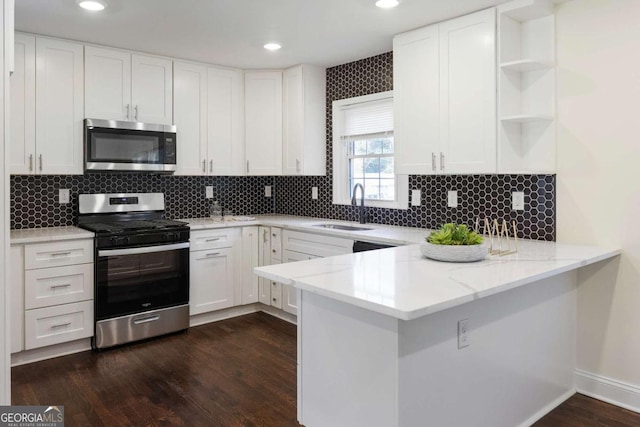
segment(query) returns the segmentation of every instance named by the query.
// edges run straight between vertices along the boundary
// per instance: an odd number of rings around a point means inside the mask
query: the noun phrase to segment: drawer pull
[[[69,251],[65,252],[61,252],[53,253],[51,255],[52,257],[65,256],[70,256],[71,254],[71,252]]]
[[[72,285],[68,283],[66,284],[53,285],[49,288],[53,289],[56,289],[69,287]]]
[[[220,254],[220,252],[216,252],[212,253],[208,253],[204,256],[207,257],[212,257],[219,256]]]
[[[213,242],[218,241],[221,239],[219,238],[212,238],[210,239],[206,239],[206,242]]]
[[[272,252],[275,253],[276,253],[276,249],[272,249]]]
[[[55,329],[69,326],[70,324],[71,326],[71,322],[68,322],[64,323],[51,325],[50,329]]]
[[[139,319],[134,320],[133,322],[135,325],[147,323],[159,320],[160,317],[158,316],[154,316],[150,317]]]
[[[276,298],[272,298],[272,301],[275,302],[278,300]]]

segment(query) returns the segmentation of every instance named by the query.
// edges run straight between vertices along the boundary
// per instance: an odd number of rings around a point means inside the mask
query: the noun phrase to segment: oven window
[[[181,249],[153,253],[110,256],[99,257],[97,264],[97,284],[96,317],[100,319],[171,306],[188,303],[189,278],[188,249]]]
[[[90,161],[97,162],[126,163],[141,163],[156,164],[161,163],[162,153],[161,134],[123,134],[95,131],[91,133],[90,144]]]

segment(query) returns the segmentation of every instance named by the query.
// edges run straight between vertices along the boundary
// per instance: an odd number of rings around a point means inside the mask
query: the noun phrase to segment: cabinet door
[[[237,261],[234,257],[234,252],[232,248],[223,248],[190,253],[190,314],[194,315],[234,306],[234,265]]]
[[[295,287],[287,285],[281,285],[282,293],[282,309],[286,312],[296,315],[298,306],[297,299],[297,291]],[[319,257],[313,255],[285,250],[283,263],[291,262],[309,260]]]
[[[245,72],[245,137],[246,159],[246,171],[248,175],[282,175],[282,71],[265,71],[263,72]]]
[[[244,175],[245,171],[244,122],[244,99],[243,76],[242,71],[236,70],[221,69],[209,67],[207,71],[208,85],[207,109],[208,139],[208,152],[212,175]]]
[[[85,46],[85,117],[109,120],[128,121],[132,118],[131,101],[131,53],[89,46]]]
[[[10,315],[11,345],[11,353],[16,353],[24,350],[24,321],[25,305],[24,300],[25,284],[24,257],[23,245],[11,246],[10,251],[10,274],[11,280],[8,285],[10,286],[9,293],[10,291],[11,311]],[[19,62],[17,59],[15,67],[19,67]],[[15,35],[17,40],[19,35]]]
[[[440,34],[441,71],[440,75],[441,125],[441,170],[446,173],[490,173],[496,171],[496,102],[495,9],[482,11],[439,24]]]
[[[259,249],[258,262],[260,266],[271,265],[271,235],[269,227],[259,227]],[[271,305],[271,281],[260,276],[258,280],[259,288],[259,293],[258,298],[259,302],[267,305]]]
[[[258,276],[254,274],[253,269],[259,266],[259,227],[244,227],[242,230],[242,272],[243,276],[242,283],[242,293],[241,300],[243,305],[258,302],[258,294],[259,290],[258,281]]]
[[[177,130],[177,168],[176,175],[203,175],[211,172],[207,154],[207,74],[205,66],[185,63],[174,62],[174,120]]]
[[[15,69],[10,78],[10,133],[11,143],[7,144],[9,148],[10,164],[10,174],[31,174],[35,172],[35,157],[36,153],[35,142],[35,74],[36,70],[35,59],[35,37],[21,34],[15,34]]]
[[[439,156],[439,139],[440,111],[439,92],[440,88],[439,75],[439,41],[438,26],[434,25],[394,37],[393,45],[394,66],[394,120],[395,164],[396,172],[400,174],[437,174],[436,156]]]
[[[283,133],[283,175],[298,175],[302,174],[303,151],[304,135],[304,117],[305,113],[304,108],[303,71],[302,66],[297,66],[284,71],[283,78],[283,122],[284,126]]]
[[[84,112],[83,99],[84,78],[83,73],[83,45],[58,40],[36,37],[36,147],[37,151],[36,172],[43,174],[83,174],[83,141],[82,137]]]
[[[132,66],[132,94],[133,120],[139,122],[165,124],[171,125],[173,121],[172,106],[173,102],[172,95],[172,61],[165,59],[135,54],[131,56]]]

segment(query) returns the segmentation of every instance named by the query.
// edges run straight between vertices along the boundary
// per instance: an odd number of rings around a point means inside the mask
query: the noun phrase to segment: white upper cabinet
[[[172,60],[143,55],[133,54],[131,58],[132,81],[131,102],[133,109],[133,120],[147,123],[172,124],[173,120],[172,109],[173,102],[172,95]]]
[[[209,172],[214,175],[243,175],[245,171],[244,121],[244,95],[243,74],[241,70],[235,70],[210,67],[207,70],[207,129]]]
[[[85,114],[87,118],[96,118],[110,120],[126,121],[130,120],[131,110],[131,54],[126,52],[89,46],[85,46]]]
[[[490,173],[496,171],[496,71],[495,36],[495,9],[488,9],[439,24],[440,40],[440,111],[441,171],[448,173]]]
[[[326,84],[326,73],[324,68],[307,65],[298,65],[284,71],[283,80],[283,174],[288,175],[326,175],[326,170],[326,96],[325,92]]]
[[[282,71],[246,71],[245,76],[245,138],[246,160],[246,174],[251,175],[282,175],[282,100],[283,96],[282,87]]]
[[[207,70],[205,66],[188,63],[174,62],[174,121],[177,131],[177,166],[176,175],[205,175],[210,170],[207,161]]]
[[[37,156],[35,167],[37,173],[48,174],[82,174],[83,170],[83,141],[82,137],[84,112],[83,93],[84,82],[83,65],[83,45],[64,41],[37,37],[36,42],[36,146]]]
[[[393,43],[394,91],[394,112],[395,166],[398,174],[429,174],[436,173],[435,155],[439,150],[439,92],[440,88],[439,77],[440,72],[439,61],[439,33],[437,24],[394,37]]]
[[[11,174],[31,174],[35,172],[35,158],[36,154],[35,137],[35,37],[21,34],[15,34],[15,50],[14,72],[10,78],[10,90],[11,94],[10,105],[10,144],[8,144]]]
[[[394,106],[396,166],[398,172],[404,174],[479,173],[490,173],[496,171],[496,138],[495,9],[489,9],[396,36],[394,40]]]
[[[148,123],[173,124],[173,114],[172,61],[164,58],[135,54],[120,50],[85,46],[85,115],[89,118],[143,122]]]

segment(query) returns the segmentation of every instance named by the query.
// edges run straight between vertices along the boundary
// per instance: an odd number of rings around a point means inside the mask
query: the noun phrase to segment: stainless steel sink
[[[340,230],[347,231],[365,231],[373,229],[371,228],[361,227],[339,224],[317,224],[312,226],[316,227],[330,229]]]

